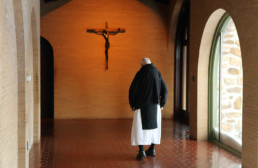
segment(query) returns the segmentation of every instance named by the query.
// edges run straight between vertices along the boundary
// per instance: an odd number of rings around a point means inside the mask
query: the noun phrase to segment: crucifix
[[[87,29],[87,32],[90,33],[94,33],[98,35],[102,35],[104,37],[105,41],[105,51],[106,61],[106,65],[105,70],[108,70],[108,51],[110,47],[109,39],[109,35],[115,35],[119,33],[124,33],[125,31],[125,29],[123,28],[108,28],[108,24],[106,21],[106,28],[104,29]]]

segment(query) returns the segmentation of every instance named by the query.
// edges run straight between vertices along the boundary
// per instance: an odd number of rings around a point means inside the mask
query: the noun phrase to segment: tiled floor
[[[54,121],[44,121],[42,127],[43,127],[41,143],[38,145],[34,145],[30,153],[30,168],[119,168],[117,167],[125,168],[129,167],[136,168],[207,168],[237,168],[241,167],[241,160],[222,149],[208,142],[199,142],[189,139],[189,130],[188,126],[179,123],[171,120],[162,120],[162,134],[161,145],[156,145],[156,157],[147,157],[142,161],[138,161],[135,159],[138,151],[137,147],[130,146],[130,137],[132,120],[56,120]]]

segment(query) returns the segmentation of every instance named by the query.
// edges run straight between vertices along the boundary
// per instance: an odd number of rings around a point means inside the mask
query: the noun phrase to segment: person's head
[[[143,66],[147,64],[151,64],[151,62],[149,58],[146,57],[142,59],[141,62],[142,67]]]

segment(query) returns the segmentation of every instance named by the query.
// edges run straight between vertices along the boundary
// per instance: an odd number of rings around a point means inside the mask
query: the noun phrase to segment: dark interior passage
[[[175,75],[174,79],[175,83],[174,92],[174,114],[175,118],[179,118],[188,123],[189,121],[189,110],[188,81],[188,72],[189,62],[188,64],[189,54],[189,30],[190,8],[190,4],[189,0],[185,0],[184,4],[183,4],[181,9],[177,27],[176,39],[175,48]]]
[[[50,43],[45,38],[41,37],[40,39],[41,47],[41,117],[44,118],[54,118],[54,70],[53,49]]]

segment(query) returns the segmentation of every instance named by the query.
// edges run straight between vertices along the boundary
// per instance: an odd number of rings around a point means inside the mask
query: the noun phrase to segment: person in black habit
[[[155,157],[155,144],[160,144],[161,134],[161,112],[166,102],[168,92],[167,87],[159,71],[151,62],[149,58],[144,58],[140,61],[142,66],[135,76],[131,84],[129,91],[129,103],[134,113],[131,136],[131,145],[140,147],[136,159],[141,161],[146,155]],[[144,152],[143,145],[150,145],[149,149]]]

